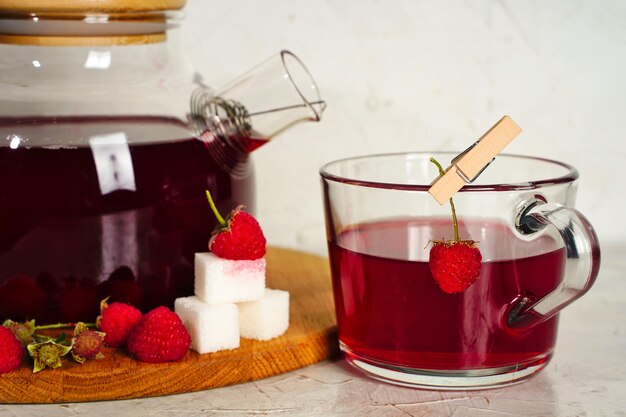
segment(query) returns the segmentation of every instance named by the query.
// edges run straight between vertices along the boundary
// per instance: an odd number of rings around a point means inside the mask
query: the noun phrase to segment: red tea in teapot
[[[34,119],[26,121],[0,120],[0,124],[15,132],[0,149],[0,317],[18,320],[33,318],[43,322],[60,321],[94,320],[101,299],[110,295],[112,300],[128,302],[147,310],[159,305],[173,306],[174,298],[193,294],[193,253],[205,251],[214,223],[205,195],[205,189],[209,189],[224,212],[239,204],[253,205],[253,175],[245,167],[245,157],[240,162],[239,175],[233,176],[219,159],[224,148],[217,152],[207,140],[188,137],[188,130],[173,119],[127,118]],[[54,139],[60,135],[87,139],[80,143],[57,146]],[[263,139],[246,138],[240,145],[250,151],[264,143]],[[29,127],[38,128],[38,140],[29,139]]]

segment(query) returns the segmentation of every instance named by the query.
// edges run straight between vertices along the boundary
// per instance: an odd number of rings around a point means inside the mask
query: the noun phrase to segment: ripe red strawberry
[[[439,285],[442,290],[447,293],[456,293],[464,291],[478,279],[480,274],[482,257],[480,251],[475,245],[474,241],[458,241],[454,242],[434,242],[430,252],[429,265],[433,277]]]
[[[111,347],[118,347],[126,345],[128,337],[132,329],[142,318],[142,313],[136,308],[128,304],[118,302],[114,302],[110,305],[106,304],[106,299],[101,302],[101,315],[96,319],[97,326],[101,331],[105,333],[104,340],[107,345]]]
[[[182,359],[189,349],[191,342],[191,337],[177,314],[166,307],[160,306],[144,315],[140,321],[132,330],[129,336],[127,344],[129,352],[139,360],[144,362],[155,363],[178,361]]]
[[[24,353],[22,346],[11,330],[6,327],[0,325],[0,374],[11,372],[19,368],[21,364]]]
[[[468,288],[479,278],[481,268],[482,256],[474,241],[470,240],[460,240],[458,229],[458,225],[454,203],[452,198],[450,198],[450,204],[452,213],[454,233],[454,240],[450,241],[432,241],[433,245],[430,251],[429,258],[429,267],[433,277],[443,291],[447,293],[457,293],[465,291]],[[436,165],[439,171],[440,175],[444,175],[443,167],[433,158],[429,160]]]
[[[259,224],[255,218],[248,213],[242,210],[242,205],[230,212],[225,221],[217,210],[208,190],[206,193],[211,207],[219,223],[218,227],[209,242],[209,250],[217,256],[222,258],[234,260],[254,260],[262,258],[266,252],[266,240]]]

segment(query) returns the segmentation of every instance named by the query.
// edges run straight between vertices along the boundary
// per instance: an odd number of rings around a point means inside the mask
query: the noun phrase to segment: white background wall
[[[593,222],[603,245],[626,241],[626,202],[620,177],[626,175],[626,130],[622,123],[626,117],[626,0],[541,0],[509,1],[395,0],[381,1],[239,0],[188,0],[184,25],[186,49],[192,62],[212,87],[218,87],[249,67],[282,49],[291,49],[305,62],[316,79],[328,107],[321,124],[300,125],[254,153],[258,187],[257,212],[270,244],[326,253],[318,169],[323,163],[346,156],[392,151],[463,150],[504,114],[510,114],[525,131],[506,151],[563,160],[576,166],[581,174],[577,207]]]

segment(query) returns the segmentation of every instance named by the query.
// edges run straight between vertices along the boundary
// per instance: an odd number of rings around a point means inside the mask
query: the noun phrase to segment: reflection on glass
[[[136,191],[135,177],[134,173],[132,160],[125,133],[114,133],[112,134],[93,136],[89,141],[96,167],[101,193],[105,195],[117,190],[125,190]]]
[[[19,146],[21,142],[21,137],[17,135],[9,135],[7,138],[8,141],[9,139],[9,147],[12,149],[17,149]]]
[[[111,62],[111,51],[92,51],[94,50],[88,52],[88,56],[83,66],[87,69],[109,69]]]

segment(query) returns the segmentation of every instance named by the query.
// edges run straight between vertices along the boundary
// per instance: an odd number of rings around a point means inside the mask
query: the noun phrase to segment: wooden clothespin
[[[507,145],[521,132],[521,128],[508,116],[504,116],[479,139],[471,146],[459,155],[452,161],[452,165],[445,170],[445,174],[432,182],[428,192],[442,205],[449,201],[449,199],[467,183],[471,182],[494,160],[496,155]]]

